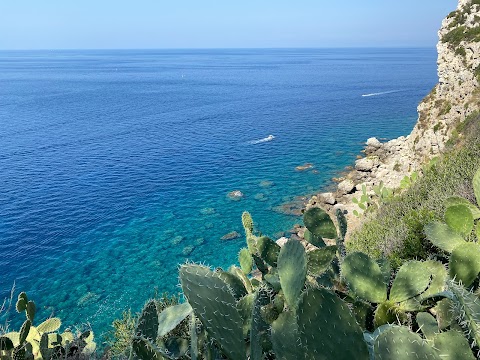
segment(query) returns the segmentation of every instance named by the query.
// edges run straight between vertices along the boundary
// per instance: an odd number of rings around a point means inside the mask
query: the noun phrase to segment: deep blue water
[[[89,51],[0,52],[0,254],[0,295],[6,295],[13,282],[37,301],[41,318],[54,313],[68,325],[90,322],[98,333],[109,329],[111,321],[126,307],[138,311],[154,290],[177,292],[177,266],[188,259],[216,266],[227,266],[235,261],[245,239],[221,240],[222,235],[232,231],[242,232],[241,212],[249,209],[263,233],[275,237],[301,220],[272,210],[299,195],[313,193],[330,184],[330,179],[353,162],[367,137],[391,138],[407,134],[416,120],[416,105],[436,83],[436,49],[338,49],[331,50]],[[308,162],[313,163],[317,171],[295,172],[294,167]],[[232,201],[227,196],[228,192],[239,189],[246,195],[241,201]],[[276,136],[273,141],[254,144],[250,142],[270,136]],[[189,245],[195,247],[188,256],[183,255]],[[273,186],[261,186],[262,181],[272,182]]]

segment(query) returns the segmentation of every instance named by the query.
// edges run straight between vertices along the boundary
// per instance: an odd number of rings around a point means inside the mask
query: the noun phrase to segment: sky
[[[456,8],[457,0],[328,0],[101,0],[0,0],[0,49],[120,49],[227,48],[390,47],[434,47],[438,40],[437,32],[444,17]]]

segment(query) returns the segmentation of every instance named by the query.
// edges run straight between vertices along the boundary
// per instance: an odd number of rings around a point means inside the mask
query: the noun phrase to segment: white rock
[[[280,247],[283,247],[284,245],[288,240],[288,238],[284,237],[279,238],[276,242]]]
[[[318,195],[318,198],[325,203],[330,205],[334,205],[336,202],[336,200],[333,193],[329,192],[327,193],[322,193]]]
[[[346,179],[344,180],[338,184],[338,189],[339,193],[343,195],[348,194],[355,188],[355,185],[352,180],[348,179]]]
[[[370,171],[375,167],[376,167],[376,163],[373,159],[369,158],[363,158],[355,161],[355,168],[358,172],[359,171],[365,172]]]
[[[366,143],[367,147],[369,147],[377,149],[381,147],[382,145],[382,144],[377,138],[373,137],[371,138],[369,138]]]

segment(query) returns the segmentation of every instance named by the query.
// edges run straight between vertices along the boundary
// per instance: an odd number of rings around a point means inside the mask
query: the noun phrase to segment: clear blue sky
[[[457,0],[287,0],[72,0],[0,0],[0,49],[30,49],[187,48],[318,47],[363,47],[434,46],[437,41],[437,31],[443,18],[457,6]]]

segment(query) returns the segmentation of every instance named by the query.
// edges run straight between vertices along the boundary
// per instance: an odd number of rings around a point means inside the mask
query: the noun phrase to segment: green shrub
[[[466,57],[466,51],[464,47],[460,46],[455,50],[455,54],[458,55],[465,57]]]

